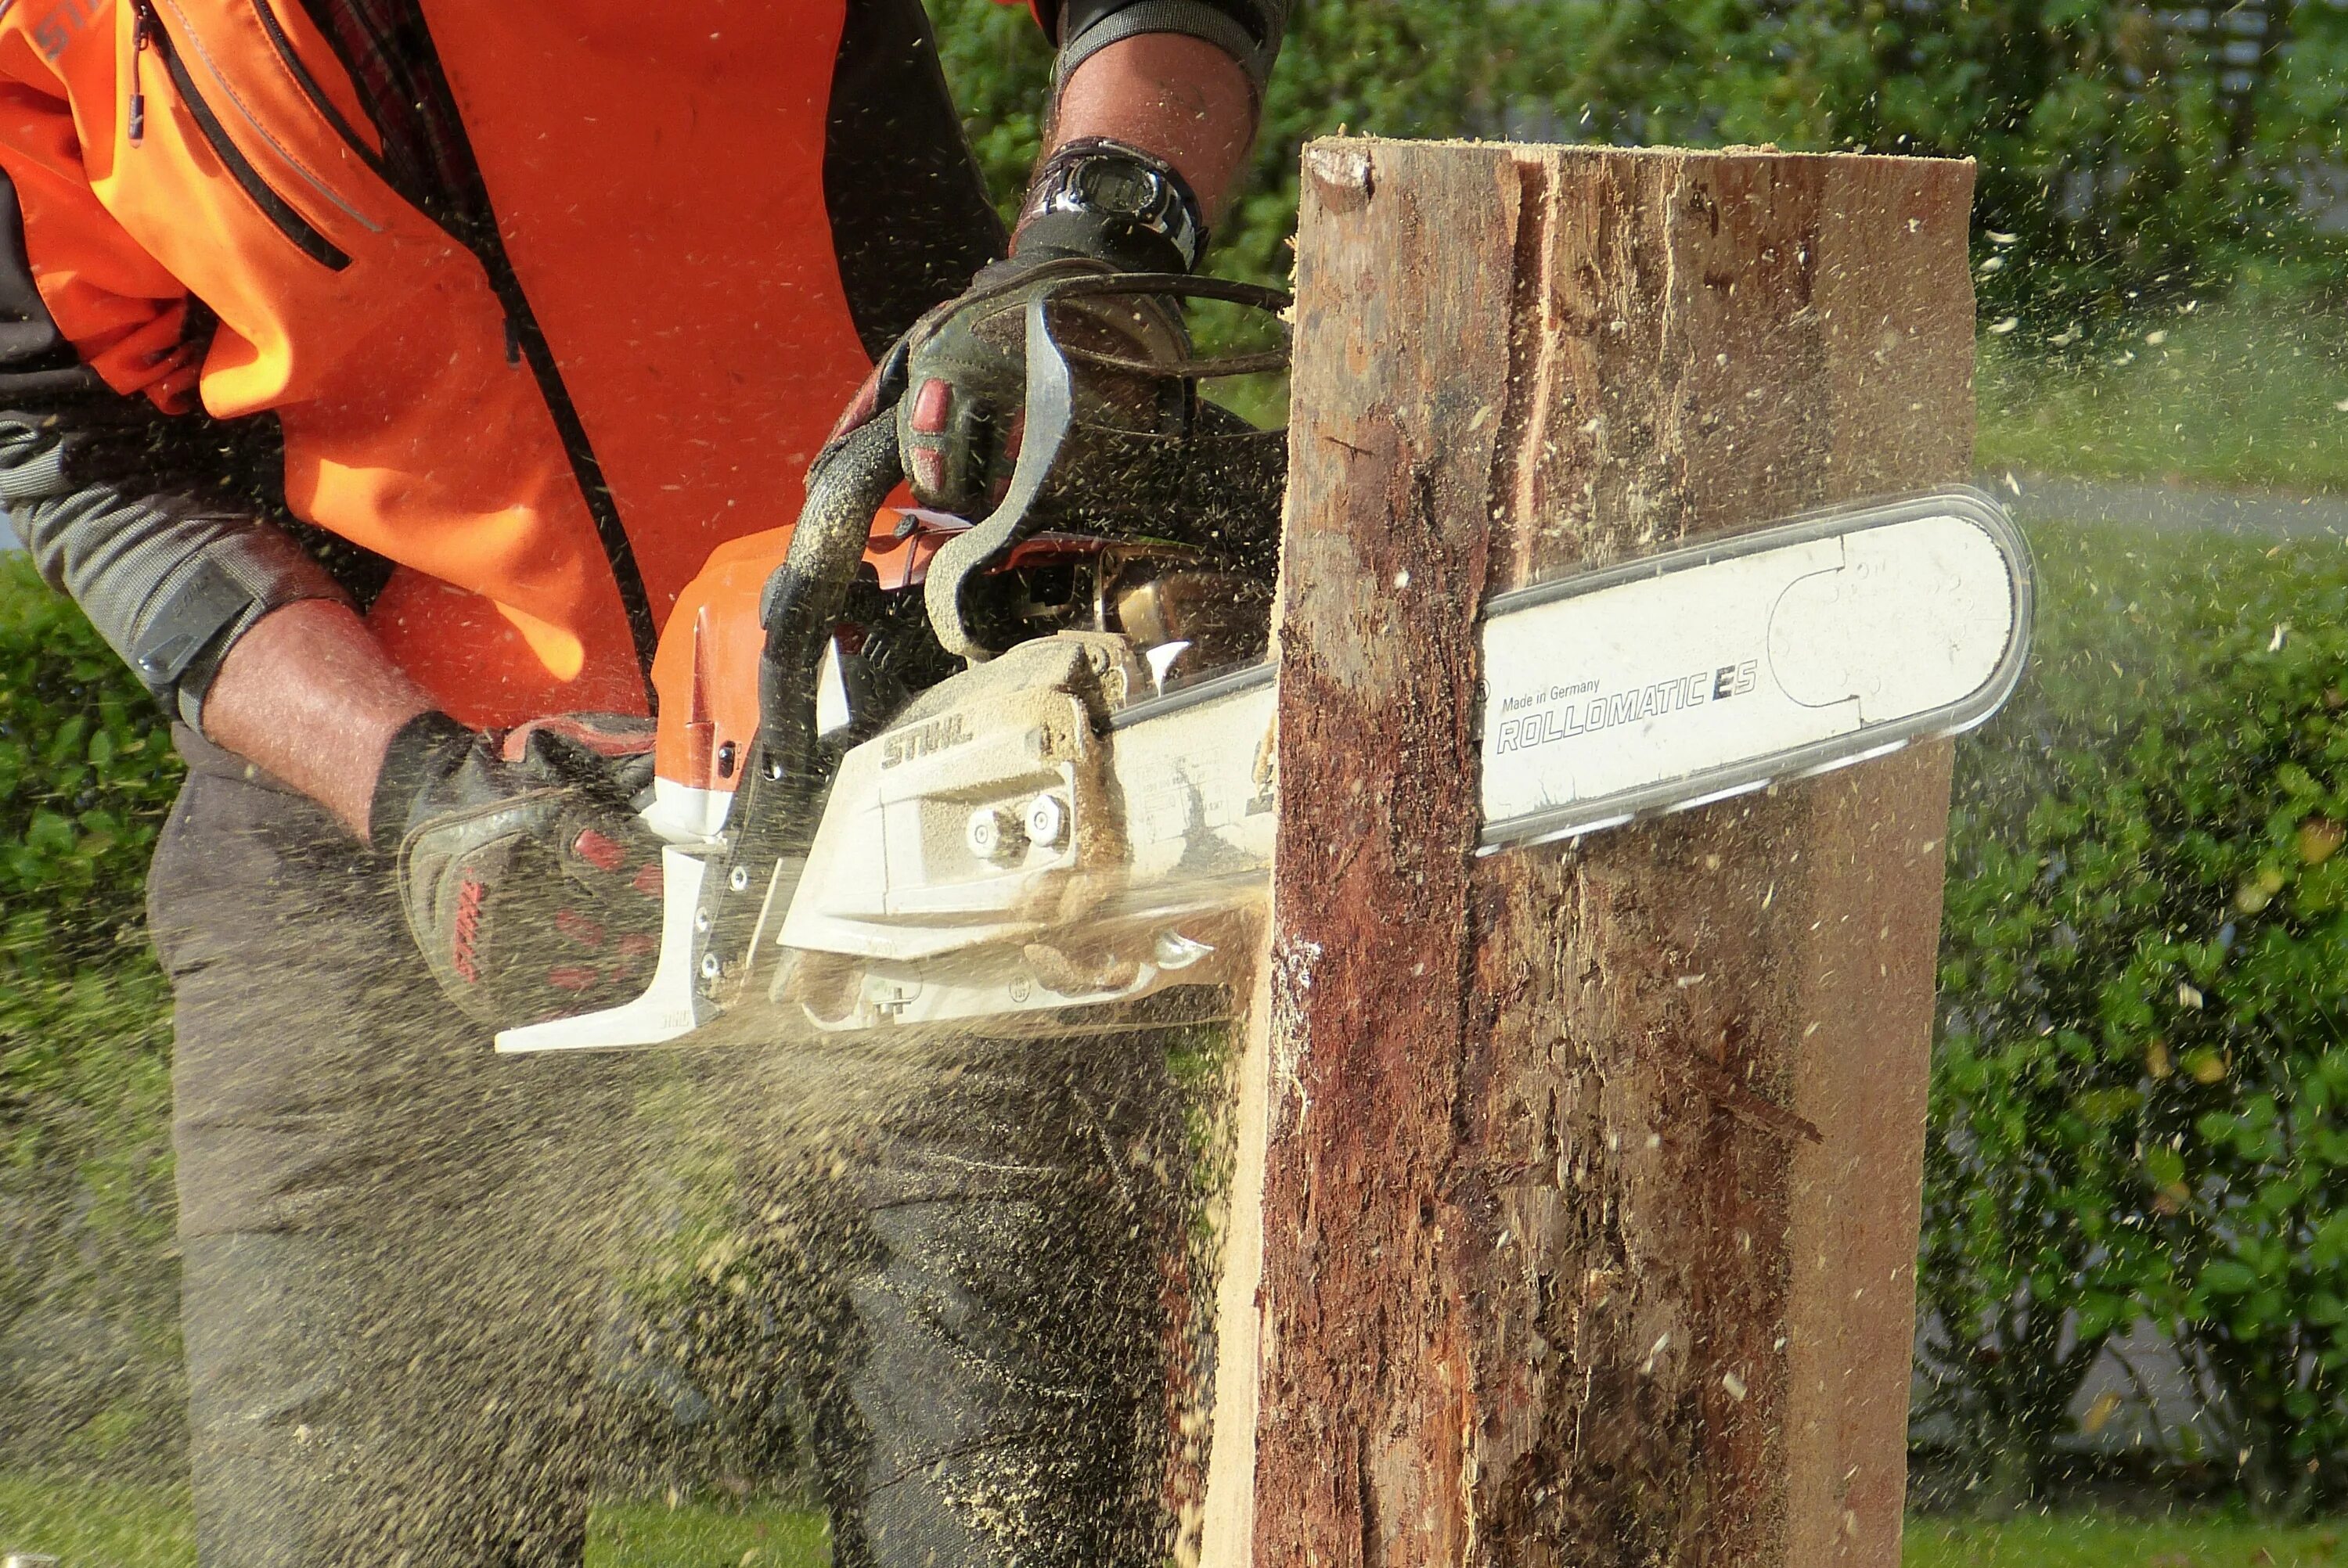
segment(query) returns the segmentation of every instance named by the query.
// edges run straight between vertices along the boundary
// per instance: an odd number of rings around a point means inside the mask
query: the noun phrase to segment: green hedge
[[[170,1119],[170,993],[147,943],[143,900],[146,863],[183,773],[158,709],[71,603],[47,590],[20,552],[0,556],[0,1470],[83,1471],[114,1479],[170,1479],[183,1474],[184,1434]],[[639,1137],[665,1152],[641,1257],[623,1283],[630,1307],[605,1407],[609,1480],[639,1488],[746,1477],[780,1487],[797,1479],[793,1430],[779,1418],[773,1384],[774,1306],[699,1262],[729,1219],[734,1183],[708,1145],[742,1114],[695,1061],[667,1058],[644,1064]]]
[[[2338,1496],[2348,1450],[2338,1373],[2348,1354],[2348,1136],[2332,1118],[2348,1079],[2348,569],[2339,553],[2238,551],[2213,569],[2188,539],[2158,571],[2124,559],[2048,556],[2046,632],[2031,688],[1993,728],[1962,748],[1941,970],[1943,1026],[1933,1083],[1921,1291],[1951,1336],[1927,1361],[1928,1392],[1999,1495],[2027,1495],[2051,1480],[2079,1378],[2107,1335],[2151,1315],[2201,1368],[2222,1419],[2215,1468],[2276,1509]],[[37,585],[20,557],[0,560],[0,856],[9,917],[0,948],[0,1455],[134,1469],[167,1463],[175,1422],[165,992],[143,948],[138,894],[144,857],[177,777],[152,710],[73,609]]]
[[[1927,1359],[1927,1409],[1948,1414],[1994,1495],[2029,1495],[2053,1480],[2079,1378],[2109,1334],[2151,1316],[2202,1373],[2219,1419],[2211,1471],[2277,1511],[2338,1498],[2348,1471],[2348,1423],[2338,1381],[2348,1345],[2348,1137],[2331,1114],[2348,1089],[2348,568],[2336,547],[2270,555],[2240,547],[2214,565],[2190,538],[2148,567],[2124,543],[2085,557],[2044,551],[2045,633],[2031,685],[2003,718],[1962,750],[1941,968],[1943,1027],[1931,1091],[1921,1297],[1950,1334]],[[167,1463],[175,1419],[165,993],[140,943],[139,872],[177,774],[149,706],[72,609],[36,583],[20,557],[0,561],[0,857],[10,914],[0,968],[0,1459],[78,1459],[116,1471]]]
[[[2211,1438],[2178,1433],[2179,1447],[2267,1509],[2291,1512],[2348,1491],[2348,1130],[2335,1114],[2348,1095],[2348,566],[2333,545],[2244,555],[2231,567],[2179,561],[2182,588],[2155,603],[2146,583],[2085,596],[2092,617],[2058,627],[2033,693],[1964,752],[1943,931],[1941,1034],[1932,1091],[1921,1289],[1949,1337],[1927,1359],[1931,1405],[1955,1417],[1976,1461],[2003,1493],[2029,1493],[2047,1482],[2080,1378],[2109,1336],[2149,1317],[2168,1335],[2199,1381]]]

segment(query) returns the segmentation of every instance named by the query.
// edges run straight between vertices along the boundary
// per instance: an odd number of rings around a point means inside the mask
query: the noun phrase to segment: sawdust
[[[1214,1387],[1213,1274],[1223,1241],[1215,1204],[1230,1172],[1223,1033],[1209,1027],[1008,1041],[973,1035],[870,1036],[821,1047],[691,1047],[598,1057],[500,1059],[387,987],[339,1023],[376,1054],[356,1102],[372,1122],[347,1169],[315,1175],[301,1199],[332,1238],[295,1255],[191,1238],[185,1260],[189,1301],[209,1325],[188,1347],[234,1417],[195,1445],[206,1563],[413,1560],[552,1564],[576,1561],[589,1497],[757,1493],[834,1508],[839,1563],[916,1563],[888,1500],[918,1491],[936,1499],[954,1562],[1096,1564],[1164,1561],[1197,1528]],[[968,1426],[973,1401],[991,1408],[993,1432]]]

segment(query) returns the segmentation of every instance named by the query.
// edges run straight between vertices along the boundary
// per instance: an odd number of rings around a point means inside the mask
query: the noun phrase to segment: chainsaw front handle
[[[773,782],[814,772],[818,755],[814,695],[822,652],[841,613],[871,531],[874,518],[904,475],[895,420],[878,415],[826,449],[810,471],[808,496],[782,564],[777,568],[761,596],[760,619],[766,636],[760,668],[760,733],[754,750],[754,775]]]
[[[1225,301],[1262,310],[1285,325],[1292,297],[1274,289],[1233,281],[1169,273],[1101,273],[1086,272],[1035,285],[1023,278],[1016,286],[1034,286],[1025,306],[1025,402],[1021,448],[1005,495],[988,517],[942,546],[931,564],[924,586],[924,604],[933,632],[944,649],[974,666],[994,655],[971,631],[963,615],[962,592],[964,582],[1036,527],[1031,513],[1056,464],[1075,421],[1075,387],[1070,358],[1129,374],[1195,382],[1282,370],[1291,363],[1287,348],[1245,354],[1191,357],[1158,364],[1063,346],[1051,332],[1047,306],[1075,298],[1151,296]],[[992,297],[982,292],[965,304]]]

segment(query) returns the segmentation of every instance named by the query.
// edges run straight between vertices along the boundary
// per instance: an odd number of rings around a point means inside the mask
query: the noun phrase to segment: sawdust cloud
[[[981,1348],[1014,1376],[989,1387],[1014,1431],[977,1454],[953,1452],[952,1419],[930,1425],[945,1463],[934,1490],[963,1528],[1009,1560],[1048,1565],[1195,1558],[1212,1395],[1214,1279],[1228,1154],[1220,1025],[1034,1040],[932,1032],[768,1046],[685,1047],[562,1059],[492,1059],[369,1085],[369,1098],[402,1125],[399,1159],[346,1178],[366,1188],[367,1235],[335,1255],[337,1291],[372,1304],[362,1332],[330,1358],[373,1401],[295,1440],[339,1445],[331,1471],[396,1475],[396,1485],[367,1519],[332,1522],[342,1535],[394,1554],[423,1541],[522,1563],[572,1561],[588,1497],[774,1497],[819,1508],[860,1491],[859,1463],[900,1471],[940,1457],[904,1448],[933,1389],[885,1386],[904,1368],[905,1345],[875,1347],[855,1307],[893,1291],[897,1317],[945,1332],[931,1370]],[[500,1541],[447,1542],[445,1526],[484,1485],[499,1489],[509,1533]],[[254,1356],[302,1354],[256,1298],[230,1331]],[[835,1562],[867,1559],[870,1518],[834,1542]],[[891,1418],[897,1447],[867,1455],[874,1410]],[[272,1529],[249,1499],[218,1529]],[[953,1318],[980,1302],[991,1323],[973,1338]]]

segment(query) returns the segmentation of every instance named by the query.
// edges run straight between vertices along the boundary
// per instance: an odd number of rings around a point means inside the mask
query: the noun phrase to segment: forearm
[[[1211,222],[1220,214],[1245,163],[1256,129],[1255,93],[1244,68],[1223,49],[1200,38],[1176,33],[1143,33],[1113,43],[1083,58],[1061,87],[1046,154],[1064,143],[1088,138],[1109,138],[1138,147],[1170,162],[1188,181]]]
[[[204,702],[204,729],[209,739],[253,763],[330,810],[364,839],[377,777],[390,739],[408,720],[435,705],[428,696],[393,664],[355,611],[337,600],[305,600],[276,609],[251,628],[227,652]]]
[[[201,494],[202,487],[159,452],[172,423],[133,405],[95,397],[50,414],[0,413],[0,494],[45,579],[73,597],[169,712],[314,798],[364,834],[376,772],[391,732],[431,702],[389,662],[334,579],[274,523]]]

